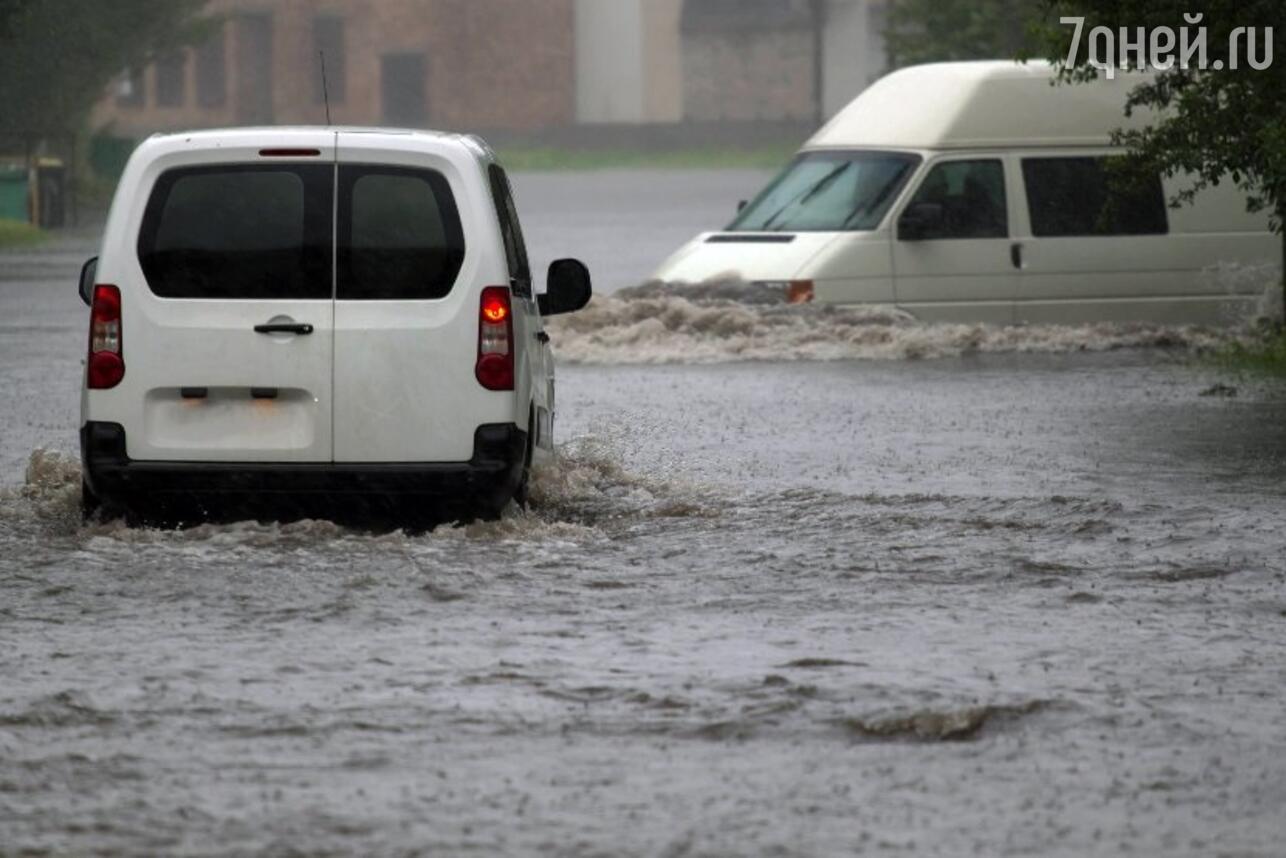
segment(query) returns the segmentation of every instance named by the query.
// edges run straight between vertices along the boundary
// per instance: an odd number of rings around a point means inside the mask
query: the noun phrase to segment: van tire
[[[86,481],[82,479],[80,508],[83,522],[88,522],[98,513],[102,506],[100,498],[95,494]]]
[[[109,500],[105,500],[95,493],[86,481],[82,479],[81,499],[80,504],[82,522],[87,523],[92,521],[101,522],[108,522],[116,520],[122,520],[130,527],[137,526],[136,516],[128,508]]]
[[[530,507],[530,498],[529,494],[531,469],[534,453],[534,443],[536,427],[536,413],[533,405],[530,412],[523,467],[520,481],[515,491],[513,499],[520,509],[527,511]]]

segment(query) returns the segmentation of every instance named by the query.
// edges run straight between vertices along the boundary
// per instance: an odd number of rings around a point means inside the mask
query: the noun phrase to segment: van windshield
[[[847,152],[830,151],[804,153],[797,158],[762,192],[748,205],[728,227],[726,231],[858,231],[876,229],[920,159],[916,155],[887,152]]]

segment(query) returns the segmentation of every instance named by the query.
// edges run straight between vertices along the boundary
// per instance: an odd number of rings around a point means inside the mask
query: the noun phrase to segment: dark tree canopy
[[[129,66],[147,63],[160,51],[197,40],[204,30],[198,16],[205,0],[0,0],[0,132],[36,136],[62,134],[76,130],[113,77]]]
[[[1139,86],[1131,93],[1130,108],[1153,108],[1163,111],[1161,121],[1147,130],[1120,135],[1120,141],[1134,149],[1137,160],[1166,174],[1190,174],[1195,181],[1194,191],[1205,185],[1230,179],[1246,192],[1252,210],[1270,209],[1280,218],[1286,214],[1286,57],[1280,47],[1286,24],[1286,0],[1209,0],[1195,5],[1188,0],[898,0],[892,4],[886,34],[895,65],[947,60],[1047,57],[1056,63],[1066,59],[1075,29],[1059,23],[1059,17],[1083,17],[1085,21],[1076,68],[1064,70],[1067,81],[1093,79],[1096,71],[1087,65],[1086,35],[1093,26],[1151,30],[1159,27],[1205,29],[1208,69],[1174,67],[1149,78],[1138,74]],[[1230,37],[1237,27],[1259,28],[1259,56],[1264,55],[1263,34],[1273,27],[1275,63],[1263,71],[1249,67],[1245,36],[1240,42],[1239,68],[1232,68]],[[1183,16],[1201,11],[1201,22],[1190,26]]]
[[[1060,16],[1085,16],[1085,32],[1098,25],[1114,30],[1169,27],[1177,33],[1185,26],[1193,36],[1204,27],[1207,47],[1206,69],[1173,67],[1140,78],[1129,99],[1130,109],[1147,108],[1161,111],[1159,121],[1147,129],[1117,135],[1119,142],[1130,147],[1139,165],[1170,175],[1187,174],[1194,181],[1179,201],[1187,200],[1202,187],[1231,179],[1246,194],[1252,211],[1269,209],[1280,232],[1286,211],[1286,56],[1274,49],[1275,60],[1266,70],[1252,68],[1245,33],[1237,40],[1237,67],[1233,69],[1232,34],[1239,27],[1258,28],[1260,59],[1264,54],[1264,35],[1271,30],[1276,48],[1281,48],[1281,33],[1286,27],[1285,0],[1210,0],[1196,5],[1184,0],[1060,0],[1054,5]],[[1066,60],[1073,36],[1073,27],[1057,25],[1047,31],[1048,55],[1056,62]],[[1083,34],[1075,66],[1063,70],[1068,80],[1086,80],[1102,72],[1086,64],[1089,59]],[[1204,17],[1196,24],[1185,23],[1184,15],[1199,8]]]

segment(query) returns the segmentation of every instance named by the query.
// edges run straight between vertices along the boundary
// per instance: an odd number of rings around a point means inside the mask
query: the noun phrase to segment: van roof
[[[276,138],[291,134],[320,132],[369,135],[396,138],[414,137],[442,144],[461,146],[482,157],[494,160],[494,154],[486,142],[475,135],[419,129],[363,126],[254,126],[213,128],[152,134],[147,140],[155,143],[178,142],[206,143],[215,144],[234,138],[242,142],[260,137],[263,143],[270,143]]]
[[[1146,124],[1148,113],[1139,109],[1130,119],[1123,114],[1128,91],[1147,78],[1137,73],[1120,73],[1113,82],[1102,78],[1087,84],[1054,84],[1055,69],[1045,62],[980,61],[928,64],[898,70],[877,81],[844,108],[805,143],[804,149],[868,147],[910,149],[1109,145],[1111,132],[1118,128],[1138,128]]]

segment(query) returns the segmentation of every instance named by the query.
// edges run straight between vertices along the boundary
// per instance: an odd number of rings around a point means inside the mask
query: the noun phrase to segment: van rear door
[[[468,184],[452,162],[409,134],[389,140],[388,133],[340,132],[338,151],[334,393],[334,461],[338,463],[433,463],[469,461],[477,425],[513,417],[487,419],[476,405],[481,389],[473,375],[478,353],[479,294],[485,278],[479,267],[479,254],[467,255],[462,217],[469,214],[453,189]]]
[[[121,393],[129,395],[128,454],[135,460],[210,462],[328,462],[332,459],[333,253],[334,133],[285,131],[279,148],[264,147],[251,137],[199,152],[185,149],[162,155],[149,170],[154,179],[138,233],[136,265],[123,266],[120,277],[138,282],[122,285],[124,358],[128,369]]]

